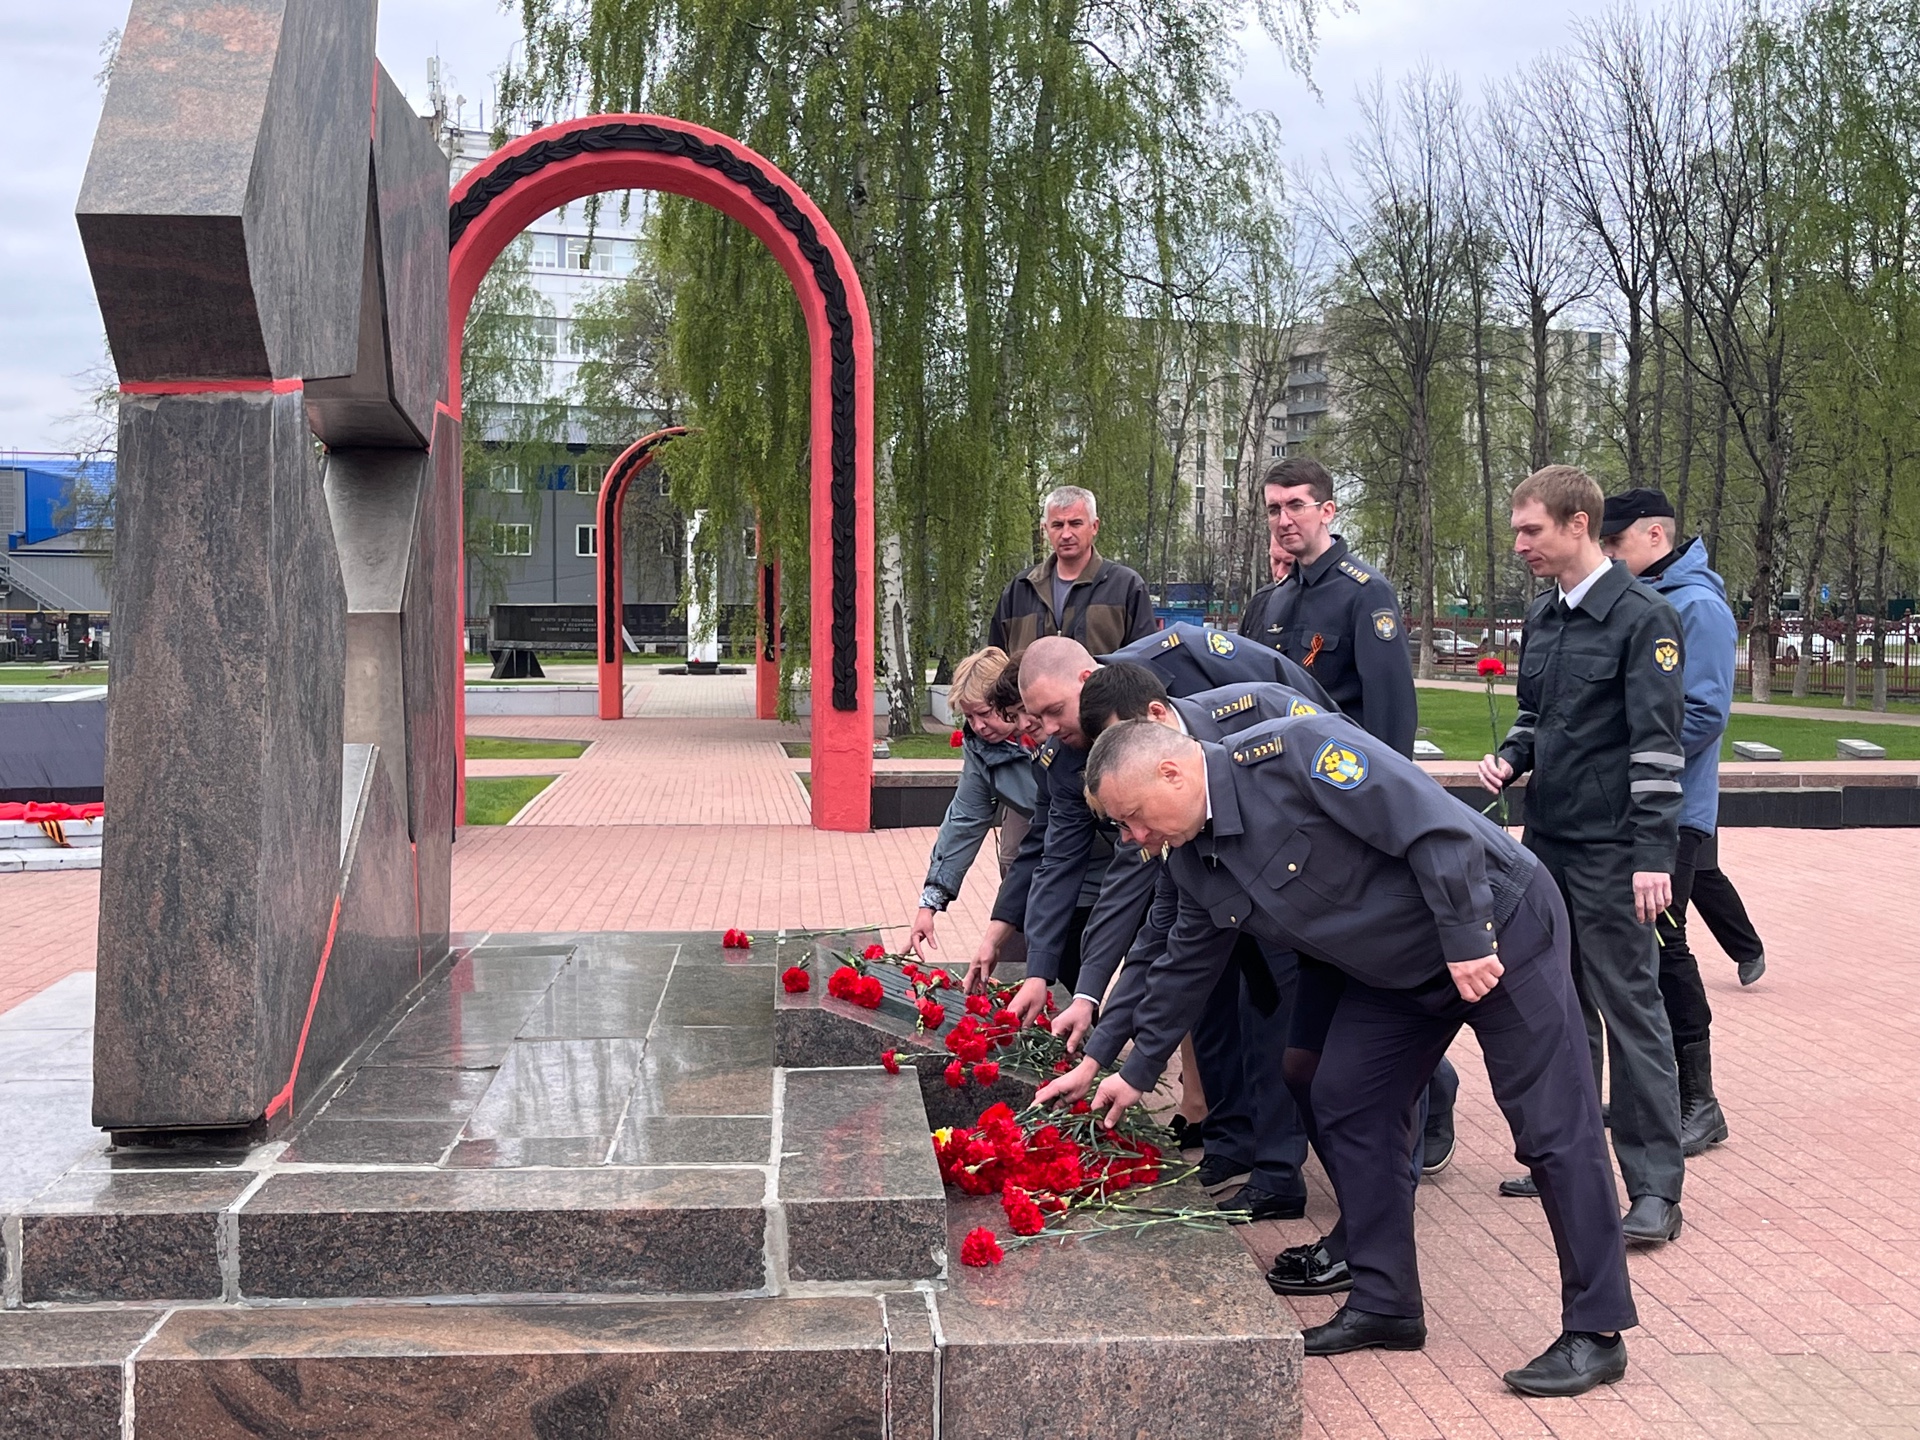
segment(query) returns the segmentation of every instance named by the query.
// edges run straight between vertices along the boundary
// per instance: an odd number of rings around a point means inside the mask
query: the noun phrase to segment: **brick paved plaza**
[[[1494,1185],[1516,1168],[1469,1035],[1453,1051],[1462,1073],[1457,1161],[1419,1196],[1430,1339],[1425,1352],[1307,1361],[1305,1389],[1308,1437],[1616,1437],[1909,1436],[1920,1434],[1920,1123],[1920,938],[1916,938],[1914,831],[1729,831],[1721,852],[1768,944],[1769,973],[1748,992],[1704,932],[1696,936],[1715,1013],[1716,1080],[1733,1129],[1731,1141],[1690,1164],[1682,1239],[1631,1259],[1641,1317],[1626,1381],[1575,1401],[1525,1401],[1505,1390],[1498,1374],[1535,1354],[1557,1329],[1553,1250],[1537,1203],[1497,1199]],[[659,676],[629,684],[628,721],[489,718],[472,722],[473,733],[593,740],[579,761],[476,763],[474,772],[562,775],[512,826],[464,831],[455,851],[454,926],[467,931],[902,926],[911,915],[932,831],[823,834],[806,827],[805,761],[788,759],[778,742],[805,732],[750,720],[751,682]],[[98,872],[0,875],[0,1012],[92,962]],[[964,960],[984,924],[992,861],[983,860],[943,931],[949,961]],[[1308,1220],[1250,1227],[1245,1239],[1264,1258],[1331,1219],[1331,1199],[1315,1165]],[[1295,1302],[1302,1325],[1324,1320],[1335,1301]]]

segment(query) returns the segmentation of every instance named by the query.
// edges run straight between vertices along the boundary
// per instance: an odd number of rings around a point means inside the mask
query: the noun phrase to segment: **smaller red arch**
[[[650,465],[662,443],[688,433],[687,427],[667,427],[642,437],[620,454],[607,470],[601,486],[597,510],[599,563],[597,575],[597,655],[599,718],[613,721],[623,717],[624,665],[621,649],[623,609],[623,572],[622,519],[625,496],[631,481]]]

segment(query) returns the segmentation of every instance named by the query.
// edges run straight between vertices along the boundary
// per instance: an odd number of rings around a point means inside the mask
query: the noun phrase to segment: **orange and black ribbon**
[[[1324,636],[1319,633],[1315,633],[1312,638],[1308,652],[1302,662],[1303,668],[1310,668],[1321,651],[1324,643]]]

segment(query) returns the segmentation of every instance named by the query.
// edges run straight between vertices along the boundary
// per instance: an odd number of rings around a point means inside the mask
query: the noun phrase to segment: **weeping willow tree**
[[[898,726],[912,725],[925,660],[975,649],[999,585],[1038,553],[1036,500],[1053,483],[1084,483],[1101,495],[1106,552],[1150,571],[1146,477],[1164,460],[1166,375],[1142,353],[1142,324],[1166,324],[1222,278],[1185,262],[1220,248],[1207,242],[1224,214],[1273,203],[1254,189],[1265,149],[1231,104],[1240,13],[1216,0],[866,0],[803,7],[758,0],[522,0],[525,63],[502,76],[500,109],[523,124],[567,113],[646,111],[675,115],[737,137],[781,167],[812,195],[849,247],[875,322],[879,652]],[[783,273],[746,230],[698,203],[663,197],[647,230],[659,282],[673,298],[665,348],[687,421],[702,432],[675,453],[675,503],[760,523],[764,551],[783,562],[788,663],[807,653],[809,373],[804,319]],[[1258,19],[1303,69],[1320,0],[1262,0]]]

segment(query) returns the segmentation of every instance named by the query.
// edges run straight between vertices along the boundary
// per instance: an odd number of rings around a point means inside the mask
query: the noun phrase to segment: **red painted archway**
[[[471,301],[493,260],[529,223],[555,208],[594,193],[632,189],[663,191],[699,200],[738,220],[765,244],[793,283],[809,334],[812,404],[810,547],[812,818],[817,829],[865,831],[870,823],[873,730],[874,536],[872,456],[873,371],[871,325],[863,293],[843,244],[807,195],[771,163],[732,139],[687,122],[649,115],[611,115],[567,121],[532,132],[488,157],[454,187],[450,205],[449,406],[458,416],[461,343]]]
[[[646,435],[622,452],[605,472],[597,507],[599,564],[597,586],[597,665],[599,716],[602,720],[623,718],[624,664],[620,645],[623,620],[623,548],[621,544],[624,501],[630,482],[651,464],[661,443],[688,433],[686,427],[669,427]]]

